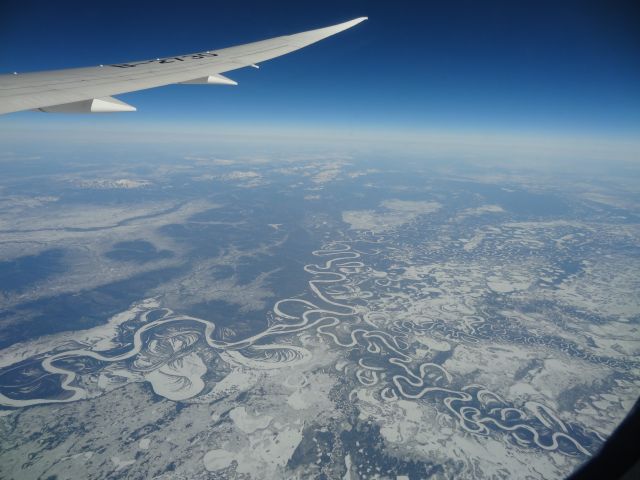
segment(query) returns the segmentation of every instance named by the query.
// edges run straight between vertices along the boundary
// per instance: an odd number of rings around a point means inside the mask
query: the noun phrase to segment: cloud
[[[343,212],[342,217],[344,222],[349,224],[351,229],[362,230],[371,230],[375,232],[380,232],[390,230],[410,222],[422,215],[426,215],[435,212],[441,208],[441,204],[437,202],[419,201],[409,201],[394,199],[383,201],[380,205],[383,211],[365,210],[347,211]]]
[[[152,184],[150,182],[145,180],[125,179],[94,179],[92,180],[77,180],[73,181],[74,185],[80,188],[101,190],[110,189],[134,189],[146,187]]]

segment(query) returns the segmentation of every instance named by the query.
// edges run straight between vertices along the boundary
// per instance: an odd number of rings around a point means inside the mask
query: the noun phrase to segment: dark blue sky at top
[[[136,114],[124,114],[128,120],[144,123],[180,121],[266,125],[355,126],[399,129],[433,128],[442,130],[577,133],[630,136],[640,132],[640,8],[637,1],[440,1],[393,1],[379,2],[359,0],[287,1],[66,1],[0,0],[0,72],[25,71],[105,64],[214,49],[333,24],[360,16],[370,16],[370,21],[304,50],[262,64],[261,70],[243,69],[227,74],[240,83],[238,87],[177,85],[119,96],[139,108]],[[37,113],[25,112],[0,118],[0,125],[29,120]],[[78,117],[45,115],[36,122],[75,122]]]

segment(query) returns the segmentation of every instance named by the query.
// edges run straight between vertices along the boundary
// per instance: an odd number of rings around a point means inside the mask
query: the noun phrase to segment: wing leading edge
[[[233,85],[235,82],[219,74],[249,66],[292,52],[350,28],[364,21],[368,17],[362,17],[327,27],[222,49],[164,58],[134,62],[91,67],[8,75],[0,75],[0,114],[32,109],[54,112],[82,112],[86,113],[124,111],[135,111],[136,108],[110,96],[177,83],[192,83]]]

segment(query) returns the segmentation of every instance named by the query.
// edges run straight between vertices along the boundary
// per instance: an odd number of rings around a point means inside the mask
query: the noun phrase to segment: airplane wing
[[[124,93],[178,83],[224,84],[235,85],[234,81],[224,77],[222,73],[256,64],[294,51],[350,28],[364,21],[368,17],[361,17],[341,24],[228,48],[172,57],[94,67],[16,74],[0,75],[0,114],[32,109],[51,112],[96,113],[101,112],[136,111],[134,107],[110,96]]]

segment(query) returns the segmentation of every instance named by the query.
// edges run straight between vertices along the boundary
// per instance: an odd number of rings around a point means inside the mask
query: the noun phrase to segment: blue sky
[[[632,1],[512,1],[506,2],[454,1],[439,2],[346,0],[255,2],[182,1],[178,2],[122,1],[63,1],[4,0],[0,5],[0,71],[26,71],[114,63],[218,48],[324,26],[367,14],[369,22],[296,53],[264,63],[260,70],[246,69],[229,73],[240,86],[172,86],[120,96],[137,107],[139,112],[102,117],[49,115],[27,112],[0,117],[0,128],[80,126],[154,125],[191,124],[248,126],[267,129],[277,125],[294,128],[360,129],[380,132],[421,131],[483,132],[538,135],[543,134],[631,139],[640,135],[640,8]]]

